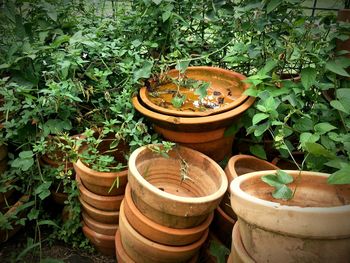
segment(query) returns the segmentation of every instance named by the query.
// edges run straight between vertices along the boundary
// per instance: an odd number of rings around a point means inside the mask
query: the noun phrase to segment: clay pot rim
[[[172,116],[189,117],[200,117],[218,114],[233,109],[241,104],[245,100],[246,100],[248,96],[244,94],[244,91],[248,89],[249,85],[247,84],[249,83],[241,82],[247,78],[244,75],[237,72],[217,67],[203,66],[193,66],[187,68],[185,73],[193,71],[203,71],[203,75],[207,72],[212,72],[218,75],[224,75],[229,78],[233,78],[238,79],[242,84],[242,90],[241,95],[237,98],[231,103],[222,107],[214,109],[209,109],[203,112],[180,111],[164,108],[155,104],[148,98],[147,93],[147,87],[142,87],[139,92],[140,98],[145,105],[156,112],[164,114],[168,114]],[[164,74],[166,75],[179,72],[177,69],[173,69]]]
[[[250,256],[246,250],[244,246],[242,241],[240,232],[239,227],[239,221],[234,225],[232,233],[232,250],[235,250],[237,254],[242,260],[242,262],[249,263],[255,263],[255,262]],[[227,261],[229,262],[233,262],[233,260],[232,251],[231,253],[231,259],[232,261]]]
[[[91,242],[99,246],[105,247],[110,247],[108,246],[102,246],[101,243],[102,242],[93,242],[97,239],[102,239],[102,240],[110,242],[113,241],[113,245],[114,244],[114,240],[115,236],[113,235],[107,235],[99,233],[94,231],[85,224],[83,220],[82,223],[82,229],[85,235],[86,231],[90,236],[93,235],[95,236]]]
[[[83,211],[81,214],[85,225],[91,229],[93,231],[97,233],[99,233],[90,228],[86,222],[87,221],[88,221],[95,226],[99,228],[102,228],[106,230],[108,229],[111,230],[118,229],[118,224],[111,224],[99,222],[90,217],[87,213]]]
[[[236,220],[231,217],[227,214],[225,212],[219,205],[217,208],[217,211],[220,215],[221,216],[226,220],[229,221],[233,226],[236,222]]]
[[[168,200],[174,201],[179,203],[192,204],[200,204],[210,202],[222,197],[226,192],[228,187],[228,183],[227,178],[225,173],[219,165],[213,160],[207,156],[202,153],[187,147],[178,145],[176,147],[185,149],[186,151],[190,151],[194,155],[200,155],[200,157],[207,160],[214,168],[221,177],[221,181],[220,188],[213,193],[209,195],[198,197],[189,197],[179,196],[165,192],[159,189],[155,186],[148,182],[139,172],[136,166],[137,159],[140,153],[144,151],[150,151],[147,145],[138,148],[130,155],[129,160],[129,171],[138,182],[141,185],[146,189],[151,192],[155,195]]]
[[[172,228],[162,225],[158,224],[142,214],[138,208],[136,206],[132,200],[131,192],[131,188],[128,184],[126,187],[125,196],[123,203],[127,203],[130,208],[133,212],[134,216],[140,221],[151,228],[156,232],[162,232],[166,233],[170,235],[183,236],[192,235],[203,232],[207,229],[212,221],[214,216],[213,212],[208,215],[207,219],[203,221],[200,225],[194,227],[188,228],[178,229],[180,228]]]
[[[82,182],[79,176],[77,174],[76,179],[76,180],[78,184],[78,188],[80,192],[80,194],[82,194],[96,201],[103,202],[106,200],[104,199],[108,199],[108,202],[120,202],[124,197],[124,195],[99,195],[92,192],[87,189]]]
[[[113,179],[113,178],[126,176],[128,169],[125,169],[121,171],[117,172],[100,172],[92,169],[87,166],[79,159],[78,160],[76,163],[73,163],[73,166],[75,166],[79,169],[84,173],[92,174],[101,178],[101,182],[104,178],[109,179]]]
[[[252,178],[260,179],[261,175],[262,176],[277,172],[275,170],[262,171],[247,173],[233,180],[230,186],[231,196],[231,205],[239,220],[243,220],[260,228],[268,229],[274,232],[303,237],[307,236],[315,238],[350,237],[350,225],[348,221],[350,217],[350,205],[326,207],[304,207],[283,205],[277,202],[267,201],[251,195],[243,191],[240,186],[243,182]],[[302,171],[300,176],[316,176],[328,178],[330,174],[308,171]],[[297,176],[300,172],[297,170],[282,170],[289,174]],[[335,216],[337,219],[337,224],[333,224]],[[257,214],[259,214],[259,219],[257,219]],[[304,225],[308,226],[307,230]]]
[[[80,197],[78,198],[83,208],[84,209],[85,209],[92,212],[92,213],[96,213],[101,215],[102,216],[108,216],[106,217],[114,216],[118,216],[120,215],[119,211],[106,211],[95,208],[87,203]]]
[[[157,250],[169,252],[174,253],[182,253],[196,249],[201,247],[201,246],[205,241],[207,238],[209,231],[209,229],[207,229],[199,240],[192,243],[188,245],[180,246],[173,246],[161,244],[155,242],[146,238],[137,232],[130,224],[126,217],[124,210],[124,200],[121,205],[120,212],[119,223],[120,229],[121,229],[125,228],[131,235],[135,237],[135,239],[144,244],[147,244]]]
[[[150,118],[167,123],[174,124],[172,123],[179,124],[183,124],[187,125],[192,124],[196,125],[217,122],[227,120],[240,114],[246,110],[254,103],[255,99],[254,97],[248,97],[243,103],[231,110],[225,111],[227,112],[219,113],[214,115],[202,117],[182,117],[162,114],[151,110],[142,105],[139,100],[137,96],[133,96],[132,101],[133,105],[137,111],[138,111],[143,115]]]
[[[273,164],[269,162],[251,155],[239,154],[237,155],[235,155],[230,158],[225,168],[225,172],[228,178],[229,182],[230,182],[239,176],[236,172],[236,171],[235,167],[238,162],[243,159],[250,160],[257,162],[258,162],[263,165],[265,165],[270,168],[268,170],[276,169],[276,170],[280,169],[280,168]]]

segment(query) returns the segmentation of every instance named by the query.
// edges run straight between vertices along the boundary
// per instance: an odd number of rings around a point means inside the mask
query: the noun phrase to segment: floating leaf
[[[277,173],[277,179],[280,183],[284,184],[288,184],[293,182],[294,180],[294,178],[292,176],[285,172],[281,170],[278,170]]]
[[[174,99],[173,97],[171,101],[174,107],[177,108],[181,108],[184,103],[186,99],[186,96],[184,95],[180,96],[175,96]]]
[[[281,187],[276,189],[272,194],[273,197],[277,199],[288,200],[289,200],[293,197],[293,193],[291,189],[288,186],[284,185]]]

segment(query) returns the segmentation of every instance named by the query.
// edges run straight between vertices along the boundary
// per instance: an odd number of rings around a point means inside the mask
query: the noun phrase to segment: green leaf
[[[42,220],[38,222],[39,227],[41,225],[49,225],[53,226],[57,228],[60,228],[54,221],[50,220]]]
[[[171,11],[167,11],[163,13],[162,14],[162,18],[163,22],[167,21],[170,17],[172,13]]]
[[[144,61],[141,68],[134,71],[134,80],[137,81],[142,78],[149,78],[151,74],[151,72],[153,65],[153,61]]]
[[[266,8],[267,14],[268,14],[278,7],[282,2],[281,0],[272,0],[267,4]]]
[[[180,71],[181,74],[185,73],[185,72],[189,65],[190,61],[188,60],[179,60],[181,61],[177,61],[176,68],[176,69]]]
[[[309,89],[315,82],[317,74],[317,72],[315,68],[313,68],[307,67],[309,68],[304,68],[301,72],[301,81],[303,86],[307,89]]]
[[[260,76],[260,75],[265,77],[266,79],[267,73],[268,73],[274,69],[278,64],[279,63],[275,60],[268,60],[265,65],[265,66],[256,74]]]
[[[337,100],[332,100],[330,103],[331,106],[336,109],[345,113],[350,114],[350,111],[345,107],[341,101]]]
[[[254,115],[252,119],[252,124],[255,125],[261,121],[269,117],[269,115],[264,113],[258,113]]]
[[[207,95],[207,90],[210,85],[209,83],[205,82],[203,83],[201,83],[198,88],[197,87],[195,91],[193,92],[201,97],[199,98],[202,99]]]
[[[19,157],[23,159],[26,158],[30,158],[34,156],[32,155],[34,155],[32,151],[23,151],[19,153]]]
[[[186,96],[184,95],[180,96],[182,97],[178,96],[175,96],[171,101],[174,107],[177,108],[181,108],[181,107],[184,103],[186,99]]]
[[[214,256],[216,258],[216,262],[219,263],[226,263],[226,256],[230,254],[230,250],[224,246],[220,243],[214,240],[211,240],[210,243],[210,254]]]
[[[234,122],[233,124],[226,129],[224,133],[224,137],[227,137],[235,135],[238,131],[239,131],[240,127],[237,123]]]
[[[327,182],[330,184],[350,184],[350,172],[349,174],[350,168],[350,164],[348,164],[348,165],[339,170],[332,174],[330,175],[332,176],[328,177]]]
[[[153,0],[151,1],[157,5],[158,5],[164,0]]]
[[[27,216],[29,220],[37,219],[39,215],[39,213],[40,211],[34,208],[32,208],[30,212],[29,212]]]
[[[323,123],[319,123],[314,126],[314,128],[315,132],[316,132],[321,135],[326,133],[332,130],[337,129],[338,128],[328,123],[324,122]]]
[[[313,122],[310,118],[304,117],[302,117],[298,119],[293,126],[293,128],[297,130],[302,132],[309,131],[313,130],[314,127]]]
[[[254,135],[257,137],[261,136],[270,126],[270,124],[268,121],[260,125],[258,125],[254,132]]]
[[[264,147],[261,145],[258,144],[250,146],[250,148],[249,148],[251,153],[256,156],[262,159],[267,159],[266,153]]]
[[[335,61],[329,61],[327,62],[325,67],[330,71],[342,76],[350,77],[350,76],[346,71],[343,66],[339,64]]]
[[[277,178],[280,183],[284,184],[288,184],[293,182],[294,180],[294,178],[292,176],[285,172],[281,170],[278,170],[277,173]]]
[[[276,174],[275,176],[275,174],[270,174],[268,175],[263,176],[262,175],[261,180],[264,182],[273,187],[278,188],[280,188],[284,185],[282,184],[278,181]]]
[[[288,200],[289,200],[293,197],[293,193],[291,189],[288,186],[284,185],[279,188],[278,188],[273,192],[272,196],[277,199]]]
[[[42,184],[38,186],[35,190],[35,194],[39,195],[40,199],[42,200],[49,196],[51,194],[49,189],[52,183],[53,182],[43,182]]]
[[[316,156],[323,156],[329,158],[334,158],[334,154],[329,151],[326,149],[321,145],[317,143],[306,142],[304,146],[305,150],[310,153]]]

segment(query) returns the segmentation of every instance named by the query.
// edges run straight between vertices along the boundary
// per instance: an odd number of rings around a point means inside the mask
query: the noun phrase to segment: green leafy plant
[[[281,170],[277,170],[276,174],[271,174],[263,176],[261,177],[262,181],[266,183],[275,188],[275,190],[272,194],[273,197],[277,199],[289,200],[293,198],[293,192],[287,185],[293,182],[294,178],[287,173]]]

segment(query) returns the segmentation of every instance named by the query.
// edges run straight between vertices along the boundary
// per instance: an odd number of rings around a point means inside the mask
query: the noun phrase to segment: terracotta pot
[[[68,194],[66,193],[58,192],[51,190],[50,193],[51,191],[51,196],[53,200],[56,204],[63,205],[64,205],[66,200],[68,200]]]
[[[93,219],[101,223],[112,224],[117,224],[119,219],[119,212],[117,211],[104,211],[93,207],[84,201],[80,198],[79,199],[79,200],[82,206],[84,212]]]
[[[241,175],[251,172],[258,171],[280,169],[276,165],[250,155],[245,155],[239,154],[231,157],[225,168],[225,172],[228,179],[229,184],[236,178]],[[236,216],[231,207],[230,202],[230,198],[229,187],[228,190],[228,194],[225,194],[220,206],[226,214],[230,216],[231,218],[236,219]]]
[[[231,204],[238,218],[243,245],[250,256],[257,262],[342,262],[350,257],[350,185],[328,185],[327,180],[329,174],[301,171],[285,171],[293,176],[296,182],[289,184],[293,192],[297,186],[294,197],[289,201],[275,200],[271,195],[273,188],[262,181],[261,176],[276,172],[272,170],[249,173],[238,177],[231,184]]]
[[[79,159],[76,164],[75,162],[73,165],[77,175],[78,175],[86,188],[90,191],[96,194],[108,196],[109,195],[124,195],[125,188],[127,181],[127,169],[119,172],[99,172],[91,169],[87,166]],[[113,187],[109,193],[109,191],[115,180],[119,180],[119,187]]]
[[[105,235],[114,236],[118,228],[118,223],[114,224],[107,224],[99,222],[90,217],[89,215],[83,212],[82,215],[83,220],[86,226],[87,226],[92,230],[98,233]]]
[[[235,263],[232,258],[232,254],[230,254],[228,258],[227,263]]]
[[[193,107],[193,103],[189,103],[188,107],[192,109],[183,109],[179,110],[174,108],[167,108],[157,105],[156,101],[161,101],[162,99],[156,99],[149,95],[149,89],[143,86],[140,90],[140,97],[147,107],[157,112],[173,116],[185,116],[189,117],[213,115],[233,109],[242,103],[248,97],[242,93],[250,86],[247,83],[241,82],[247,78],[239,73],[232,71],[215,67],[199,66],[187,68],[184,74],[184,76],[190,79],[198,80],[210,83],[210,85],[207,90],[208,94],[217,93],[219,98],[228,100],[219,107],[212,109],[207,109],[204,111],[192,111],[197,108]],[[167,72],[165,75],[171,78],[177,78],[179,75],[179,70],[174,69]],[[194,94],[194,91],[186,90],[188,100],[189,99],[198,100],[198,95]],[[153,88],[156,90],[162,87],[161,86],[169,88],[169,84],[161,84]],[[177,89],[176,85],[173,83],[173,90]],[[211,96],[215,97],[217,96],[213,95]]]
[[[228,261],[228,262],[235,263],[255,263],[255,262],[250,256],[247,252],[243,245],[239,229],[239,222],[237,222],[234,227],[232,233],[232,245],[230,257],[231,257]]]
[[[225,136],[226,129],[238,121],[240,115],[252,105],[255,99],[251,97],[244,101],[239,105],[231,110],[230,110],[210,116],[200,117],[183,117],[168,115],[156,112],[146,107],[139,101],[138,97],[134,97],[132,100],[135,109],[145,116],[149,118],[153,124],[155,131],[163,136],[167,140],[172,141],[197,150],[207,155],[217,161],[219,161],[231,155],[234,136],[233,134]]]
[[[210,227],[212,231],[225,246],[229,248],[231,247],[231,235],[228,233],[232,233],[232,230],[236,221],[236,220],[233,219],[228,215],[219,207],[215,210],[214,217],[214,219]]]
[[[126,217],[132,227],[139,233],[146,238],[155,242],[166,245],[181,246],[190,244],[200,239],[208,228],[213,218],[213,213],[209,215],[207,219],[200,225],[192,228],[182,229],[177,229],[164,226],[156,223],[151,220],[142,214],[137,208],[132,199],[131,192],[129,185],[127,185],[126,190],[124,201],[124,209]]]
[[[138,209],[147,217],[159,224],[174,228],[189,228],[201,224],[219,204],[227,188],[227,179],[225,173],[218,164],[208,157],[201,153],[191,149],[181,146],[176,146],[168,153],[170,158],[165,158],[158,154],[151,151],[147,146],[136,149],[129,158],[129,169],[128,180],[133,193],[133,199]],[[187,175],[190,179],[182,181],[180,172],[181,166],[183,170],[183,163],[188,164]]]
[[[135,261],[139,263],[158,263],[187,262],[197,255],[201,247],[205,241],[208,235],[209,230],[206,230],[201,238],[197,241],[191,244],[184,246],[170,246],[156,243],[144,237],[135,230],[130,224],[125,215],[124,210],[124,203],[122,203],[120,211],[119,228],[121,236],[122,244],[127,254]]]
[[[100,210],[107,211],[118,211],[120,207],[121,201],[123,200],[124,196],[125,195],[107,196],[99,195],[92,192],[87,189],[81,181],[78,175],[76,179],[77,181],[81,199],[91,206]]]
[[[115,238],[116,255],[117,261],[119,263],[135,263],[135,261],[131,259],[129,255],[126,252],[122,244],[121,237],[119,229],[116,233]]]
[[[82,229],[84,234],[96,248],[99,252],[105,255],[115,256],[115,236],[113,235],[104,235],[96,232],[91,229],[87,226],[83,225]]]
[[[8,230],[6,230],[0,229],[0,242],[5,242],[10,238],[16,234],[23,226],[14,224],[14,222],[11,222],[12,229]],[[4,213],[4,216],[7,218],[11,218],[11,215],[16,213],[17,208],[27,202],[28,202],[29,198],[29,196],[27,195],[22,195],[15,204]],[[17,214],[17,218],[22,218],[25,214],[27,209],[25,209],[18,213]]]

